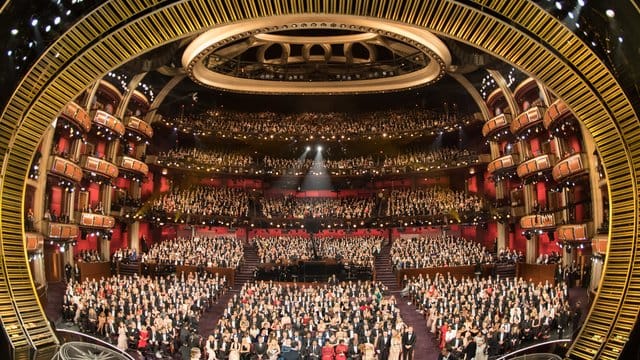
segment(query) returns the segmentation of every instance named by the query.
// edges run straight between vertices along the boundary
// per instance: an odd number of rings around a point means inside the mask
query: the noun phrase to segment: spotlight
[[[607,9],[605,12],[606,15],[610,18],[614,18],[615,16],[615,11],[612,9]]]
[[[19,33],[18,29],[12,29],[11,32],[12,35],[17,35]]]
[[[306,146],[306,151],[311,151],[311,146]]]
[[[323,151],[323,147],[320,145],[318,145],[316,149],[317,149],[318,153],[319,152]]]
[[[36,26],[38,25],[38,21],[37,19],[33,19],[31,22],[31,25],[35,27]]]
[[[58,15],[57,17],[55,17],[54,21],[54,25],[58,25],[61,21],[61,19]]]

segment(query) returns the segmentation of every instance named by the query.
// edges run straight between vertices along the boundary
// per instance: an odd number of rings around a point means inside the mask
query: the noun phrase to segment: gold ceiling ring
[[[29,268],[24,240],[24,194],[29,166],[42,135],[66,103],[108,72],[132,58],[176,39],[194,35],[214,26],[252,18],[304,13],[345,14],[410,24],[482,49],[532,75],[565,101],[593,136],[603,161],[609,184],[610,236],[607,255],[599,290],[585,324],[569,353],[570,358],[591,359],[616,359],[624,347],[638,315],[640,304],[640,268],[632,265],[640,261],[638,234],[638,194],[636,169],[640,168],[640,128],[637,116],[621,86],[595,53],[567,28],[535,4],[525,0],[467,1],[463,4],[450,0],[409,0],[401,1],[379,0],[293,0],[269,1],[187,0],[159,7],[151,1],[110,0],[83,18],[46,50],[23,79],[5,107],[0,124],[0,152],[2,159],[0,194],[0,288],[1,320],[16,350],[15,358],[25,356],[33,349],[37,349],[36,358],[49,358],[50,351],[57,348],[58,343],[38,301]]]

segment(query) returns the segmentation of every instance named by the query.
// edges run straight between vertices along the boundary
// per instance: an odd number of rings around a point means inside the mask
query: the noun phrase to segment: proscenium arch
[[[195,34],[212,26],[256,17],[306,13],[342,14],[383,18],[424,27],[435,33],[468,43],[504,60],[532,75],[565,101],[594,137],[608,176],[611,220],[608,253],[598,293],[587,320],[569,354],[573,358],[617,358],[625,344],[634,325],[640,305],[640,269],[632,266],[640,257],[636,240],[640,220],[638,216],[638,186],[636,172],[640,165],[640,131],[638,119],[621,87],[597,56],[568,29],[539,7],[525,0],[468,0],[463,4],[453,0],[406,0],[402,1],[282,0],[270,2],[186,0],[176,3],[159,5],[152,1],[110,0],[81,20],[46,51],[30,70],[3,110],[0,126],[0,154],[5,154],[0,171],[0,216],[1,244],[0,303],[10,299],[11,309],[2,313],[3,325],[13,340],[25,335],[26,342],[16,342],[18,352],[27,353],[29,346],[43,350],[57,348],[57,342],[48,324],[41,333],[32,324],[46,324],[44,314],[37,300],[27,261],[23,230],[24,193],[30,161],[43,133],[65,104],[98,78],[131,58],[175,39]],[[17,328],[5,325],[20,324]]]

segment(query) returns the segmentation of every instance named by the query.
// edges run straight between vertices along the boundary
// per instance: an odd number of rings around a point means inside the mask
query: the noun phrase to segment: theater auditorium
[[[181,1],[129,0],[9,0],[0,5],[0,40],[3,44],[0,101],[0,346],[3,359],[364,360],[639,359],[640,266],[637,168],[640,157],[638,23],[640,9],[634,1],[330,0],[189,0]]]

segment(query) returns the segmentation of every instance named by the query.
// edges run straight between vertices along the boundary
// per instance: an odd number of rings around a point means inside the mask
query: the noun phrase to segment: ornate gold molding
[[[151,1],[110,0],[101,6],[60,37],[35,63],[13,94],[2,114],[0,125],[0,153],[4,154],[0,192],[1,261],[0,288],[1,320],[18,354],[26,355],[30,348],[38,348],[37,358],[49,358],[58,343],[38,302],[27,261],[23,231],[23,196],[30,160],[43,133],[67,102],[108,71],[136,56],[178,38],[189,36],[216,25],[259,17],[307,13],[344,14],[389,20],[415,25],[483,49],[525,71],[549,87],[558,97],[563,99],[594,137],[608,176],[611,220],[609,250],[598,295],[581,332],[568,357],[584,359],[613,359],[618,357],[635,323],[640,307],[640,268],[632,265],[640,260],[638,197],[636,169],[640,169],[640,128],[637,117],[620,85],[595,54],[567,28],[532,2],[521,0],[478,0],[461,3],[451,0],[409,0],[401,1],[379,0],[333,0],[229,1],[187,0],[160,6]]]

